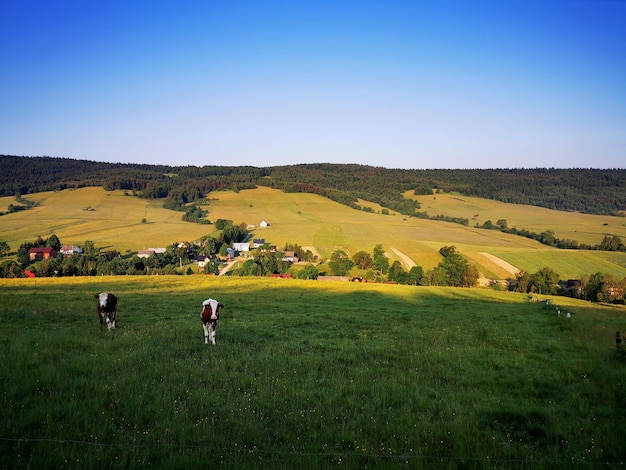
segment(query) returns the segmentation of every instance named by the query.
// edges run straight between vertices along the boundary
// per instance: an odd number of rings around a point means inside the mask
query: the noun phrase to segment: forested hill
[[[405,170],[350,164],[304,164],[272,167],[226,166],[178,166],[108,163],[49,157],[25,157],[0,155],[0,196],[14,196],[37,192],[89,186],[102,186],[108,189],[120,189],[132,191],[141,197],[164,198],[170,201],[170,206],[192,202],[207,195],[212,191],[227,188],[238,190],[263,185],[291,192],[307,192],[319,194],[358,209],[357,198],[378,203],[385,207],[409,215],[413,214],[420,208],[417,204],[401,197],[407,189],[419,194],[429,194],[433,191],[457,191],[465,195],[482,197],[510,203],[526,204],[555,209],[600,214],[615,214],[626,209],[626,169],[497,169],[475,170]]]

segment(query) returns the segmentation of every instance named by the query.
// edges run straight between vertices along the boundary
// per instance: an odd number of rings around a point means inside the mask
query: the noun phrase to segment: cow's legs
[[[204,336],[204,343],[207,344],[208,344],[208,340],[209,334],[208,325],[203,324]]]
[[[209,335],[212,345],[214,345],[216,344],[215,335],[215,327],[211,327],[210,325],[209,330]]]

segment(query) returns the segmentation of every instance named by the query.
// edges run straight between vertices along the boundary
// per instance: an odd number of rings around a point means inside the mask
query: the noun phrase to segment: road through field
[[[416,264],[410,257],[409,257],[397,249],[393,247],[391,249],[409,268],[409,269],[417,265]]]

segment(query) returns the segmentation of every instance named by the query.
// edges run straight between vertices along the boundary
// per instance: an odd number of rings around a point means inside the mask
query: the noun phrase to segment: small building
[[[237,242],[233,243],[233,248],[235,251],[242,252],[248,252],[250,248],[250,247],[249,243],[242,243]]]
[[[265,239],[261,238],[257,239],[253,239],[253,240],[252,244],[253,248],[257,248],[266,244]]]
[[[54,248],[46,247],[38,247],[29,249],[29,258],[31,261],[48,259],[56,256],[57,252]]]
[[[74,245],[63,245],[60,251],[63,255],[70,256],[73,254],[80,254],[84,251],[79,247]]]
[[[200,255],[202,256],[198,256],[193,259],[193,262],[197,264],[199,268],[204,268],[206,265],[210,260],[210,258],[209,257],[205,255]]]
[[[147,249],[153,251],[154,254],[163,254],[166,252],[166,248],[163,248],[160,247],[156,248],[151,248]]]
[[[235,250],[232,248],[228,247],[227,249],[228,257],[229,259],[233,259],[235,256]]]
[[[297,256],[294,251],[286,251],[282,254],[284,255],[283,260],[283,261],[287,261],[291,263],[295,263],[299,262],[299,258]]]
[[[567,295],[571,297],[581,297],[582,295],[582,281],[578,279],[569,279],[567,280],[566,289]]]
[[[155,253],[152,249],[148,249],[146,250],[139,250],[137,254],[138,257],[141,258],[148,258],[155,255]]]
[[[265,228],[269,226],[268,222],[266,220],[262,220],[259,225],[261,228]]]

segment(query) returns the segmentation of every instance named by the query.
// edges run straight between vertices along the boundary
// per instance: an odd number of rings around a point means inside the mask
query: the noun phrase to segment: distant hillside
[[[289,192],[307,192],[321,195],[357,209],[359,199],[368,200],[395,211],[408,215],[415,215],[419,209],[417,201],[405,199],[401,194],[410,190],[417,194],[428,194],[433,190],[443,192],[456,191],[464,195],[481,197],[509,203],[532,205],[547,208],[596,214],[618,214],[626,209],[626,169],[499,169],[477,170],[405,170],[350,164],[306,164],[260,168],[244,166],[175,166],[110,163],[48,157],[26,157],[1,155],[0,160],[0,196],[11,196],[53,190],[94,186],[132,191],[136,196],[164,200],[164,207],[176,209],[205,196],[216,189],[242,189],[266,186]]]

